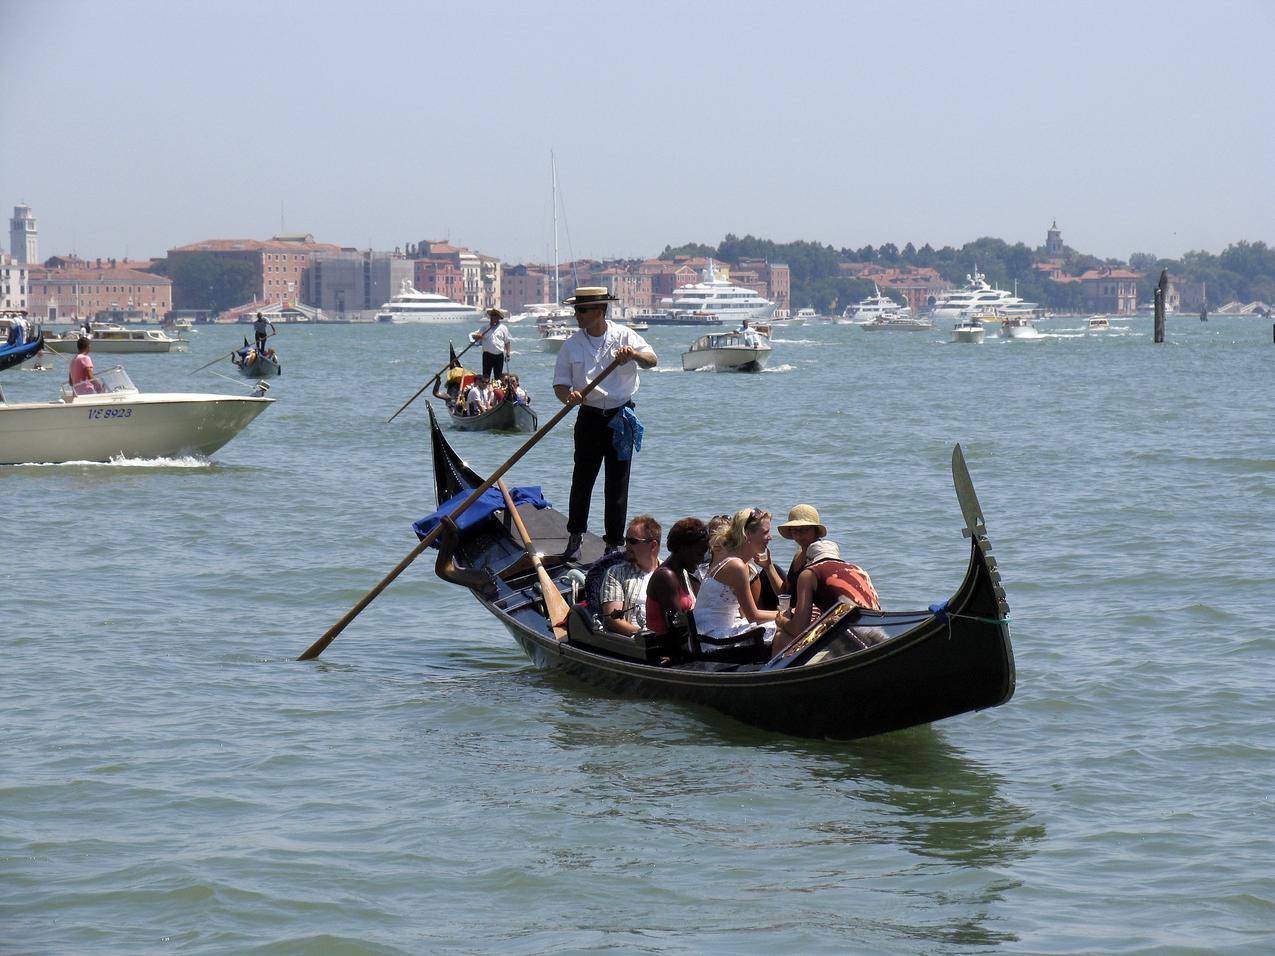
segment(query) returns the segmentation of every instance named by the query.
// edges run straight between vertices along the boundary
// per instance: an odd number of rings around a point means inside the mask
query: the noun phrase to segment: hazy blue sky
[[[1275,0],[984,2],[505,2],[95,2],[0,0],[0,205],[6,225],[13,203],[27,201],[39,219],[42,257],[73,249],[87,256],[161,255],[168,247],[213,237],[267,237],[279,230],[281,202],[288,231],[310,231],[320,240],[380,249],[440,236],[514,261],[551,255],[549,153],[556,152],[570,246],[562,230],[562,256],[653,255],[667,242],[718,241],[728,232],[856,247],[883,242],[957,244],[986,234],[1037,245],[1055,216],[1070,245],[1107,256],[1220,248],[1238,238],[1275,240]]]

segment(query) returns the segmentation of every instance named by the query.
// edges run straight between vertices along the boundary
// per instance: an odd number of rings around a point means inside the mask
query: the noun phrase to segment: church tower
[[[14,207],[14,214],[10,222],[10,250],[13,261],[26,264],[38,264],[38,233],[36,220],[31,213],[30,207],[25,204],[20,204]]]
[[[1064,244],[1061,238],[1061,233],[1057,226],[1056,220],[1054,220],[1051,226],[1047,231],[1047,237],[1045,245],[1046,254],[1052,258],[1060,258],[1064,256]]]

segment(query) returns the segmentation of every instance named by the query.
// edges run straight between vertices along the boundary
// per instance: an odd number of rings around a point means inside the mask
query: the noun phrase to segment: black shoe
[[[583,533],[570,533],[567,540],[567,545],[562,555],[563,561],[578,561],[581,553],[583,537]]]

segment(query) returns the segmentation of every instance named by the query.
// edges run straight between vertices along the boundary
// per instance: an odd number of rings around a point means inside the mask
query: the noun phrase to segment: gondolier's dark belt
[[[580,411],[581,415],[588,413],[607,421],[624,408],[635,408],[635,402],[631,400],[622,405],[609,409],[603,409],[586,405],[580,405]]]

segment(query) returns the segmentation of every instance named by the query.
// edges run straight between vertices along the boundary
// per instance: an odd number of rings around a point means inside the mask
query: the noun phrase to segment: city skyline
[[[2,11],[17,50],[0,68],[6,90],[31,90],[0,102],[0,123],[22,147],[0,154],[0,204],[29,203],[40,223],[40,253],[139,257],[207,238],[265,238],[284,230],[361,248],[389,249],[426,238],[444,239],[512,261],[552,262],[551,149],[560,171],[560,258],[653,257],[667,244],[716,243],[729,233],[854,248],[890,242],[957,246],[985,235],[1037,246],[1055,218],[1071,246],[1104,257],[1213,251],[1240,239],[1271,241],[1275,198],[1268,171],[1275,156],[1275,116],[1262,75],[1261,46],[1275,22],[1272,5],[1245,1],[1217,9],[1197,4],[1071,4],[1059,12],[999,2],[888,7],[807,2],[783,11],[757,4],[647,5],[639,16],[614,5],[560,4],[545,12],[498,1],[476,11],[385,2],[356,18],[338,4],[200,5],[53,3],[28,6],[4,0]]]

